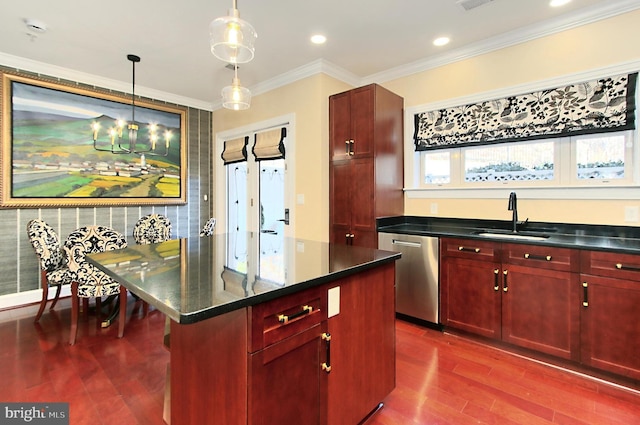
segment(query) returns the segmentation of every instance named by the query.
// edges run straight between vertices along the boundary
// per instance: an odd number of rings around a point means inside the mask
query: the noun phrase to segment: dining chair
[[[201,238],[202,237],[207,236],[213,236],[216,223],[216,218],[212,217],[207,220],[200,233]]]
[[[171,224],[169,219],[163,215],[154,213],[140,217],[134,225],[133,236],[137,244],[147,244],[163,242],[169,240],[171,237]]]
[[[48,290],[50,286],[56,286],[56,292],[49,310],[54,309],[60,294],[62,285],[69,284],[73,281],[73,274],[67,266],[65,257],[57,234],[51,226],[44,221],[39,219],[32,219],[27,224],[27,233],[31,244],[39,260],[41,273],[42,299],[34,321],[38,322],[43,313],[48,301]]]
[[[100,311],[101,297],[119,294],[118,338],[123,337],[126,314],[127,296],[127,289],[98,268],[86,260],[86,255],[125,248],[127,244],[124,235],[109,227],[93,225],[82,227],[70,233],[64,243],[64,249],[66,253],[69,269],[76,274],[71,284],[72,302],[70,344],[75,345],[77,334],[79,307],[79,300],[83,297],[83,306],[86,312],[89,297],[95,299],[98,315]]]

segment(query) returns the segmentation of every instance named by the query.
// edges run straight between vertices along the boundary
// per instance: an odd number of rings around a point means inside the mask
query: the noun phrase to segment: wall
[[[72,231],[80,226],[97,224],[111,226],[127,236],[131,236],[134,223],[141,216],[153,212],[166,215],[171,221],[173,237],[197,236],[202,225],[212,214],[211,203],[203,200],[205,194],[211,200],[213,184],[211,170],[211,112],[188,107],[187,116],[187,205],[177,206],[113,207],[87,208],[46,208],[24,209],[0,209],[0,231],[2,235],[0,252],[0,308],[37,301],[41,299],[39,279],[39,267],[33,250],[26,235],[26,226],[28,221],[34,218],[40,218],[47,222],[55,229],[62,240]],[[5,68],[0,65],[0,70],[17,71]]]
[[[407,77],[383,83],[385,87],[405,98],[405,108],[497,90],[623,64],[640,61],[640,10],[552,35],[429,70]],[[629,199],[615,200],[590,200],[528,199],[519,195],[519,211],[521,220],[527,217],[535,221],[622,225],[639,225],[624,221],[624,206],[640,206],[636,188],[628,191]],[[413,199],[405,196],[405,215],[430,215],[431,203],[438,203],[438,216],[453,217],[498,219],[510,219],[510,213],[507,209],[507,198],[490,199]],[[406,133],[405,143],[411,144],[412,129]]]
[[[213,114],[213,126],[214,134],[246,126],[250,124],[289,114],[295,114],[295,140],[290,141],[295,143],[295,195],[304,195],[304,205],[295,204],[290,206],[290,212],[295,224],[294,234],[297,238],[328,241],[328,198],[329,194],[328,157],[329,152],[328,141],[328,96],[350,89],[348,85],[323,74],[319,74],[254,97],[248,110],[244,111],[216,110]],[[213,168],[222,166],[221,158],[214,158]],[[217,196],[216,202],[224,202],[224,197]]]

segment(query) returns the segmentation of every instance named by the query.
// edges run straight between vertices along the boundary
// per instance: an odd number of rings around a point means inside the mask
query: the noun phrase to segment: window
[[[633,184],[633,169],[639,166],[634,160],[634,146],[636,150],[637,142],[633,131],[626,131],[582,136],[576,136],[527,142],[519,142],[418,152],[421,169],[421,188],[450,187],[470,188],[475,187],[502,187],[506,185],[519,186],[545,187],[600,186],[605,185],[628,186]]]

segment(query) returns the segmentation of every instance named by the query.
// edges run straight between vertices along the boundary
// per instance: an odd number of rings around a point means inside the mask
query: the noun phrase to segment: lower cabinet
[[[581,306],[581,361],[589,366],[635,379],[640,379],[640,322],[639,318],[640,300],[640,256],[606,252],[586,251],[582,253],[583,273],[580,278],[582,283]]]
[[[235,424],[259,424],[352,425],[361,422],[395,388],[395,266],[392,262],[316,287],[189,325],[181,325],[171,321],[171,423],[180,425]],[[329,290],[340,295],[328,300]]]
[[[323,408],[326,409],[326,373],[320,368],[326,357],[326,352],[322,351],[322,336],[326,331],[327,321],[326,307],[327,303],[326,292],[318,287],[249,308],[250,329],[248,372],[248,423],[256,425],[287,424],[291,423],[324,424]]]
[[[444,325],[559,357],[574,360],[579,360],[579,306],[575,300],[579,297],[578,260],[577,252],[568,249],[519,244],[457,239],[441,239],[441,317]]]

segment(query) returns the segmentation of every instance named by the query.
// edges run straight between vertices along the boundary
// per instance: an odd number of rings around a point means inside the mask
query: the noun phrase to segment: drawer
[[[249,319],[249,352],[255,352],[312,327],[327,319],[327,292],[319,287],[313,288],[250,307],[248,311]]]
[[[601,251],[582,251],[581,257],[582,269],[583,273],[600,276],[616,278],[635,281],[640,281],[640,255],[627,254]]]
[[[578,272],[580,259],[578,250],[545,246],[534,245],[506,243],[502,245],[503,258],[502,261],[506,263],[539,268],[544,269],[561,271]]]
[[[487,261],[500,261],[500,250],[501,244],[495,242],[469,239],[447,238],[440,238],[440,257],[451,257],[473,259]]]

